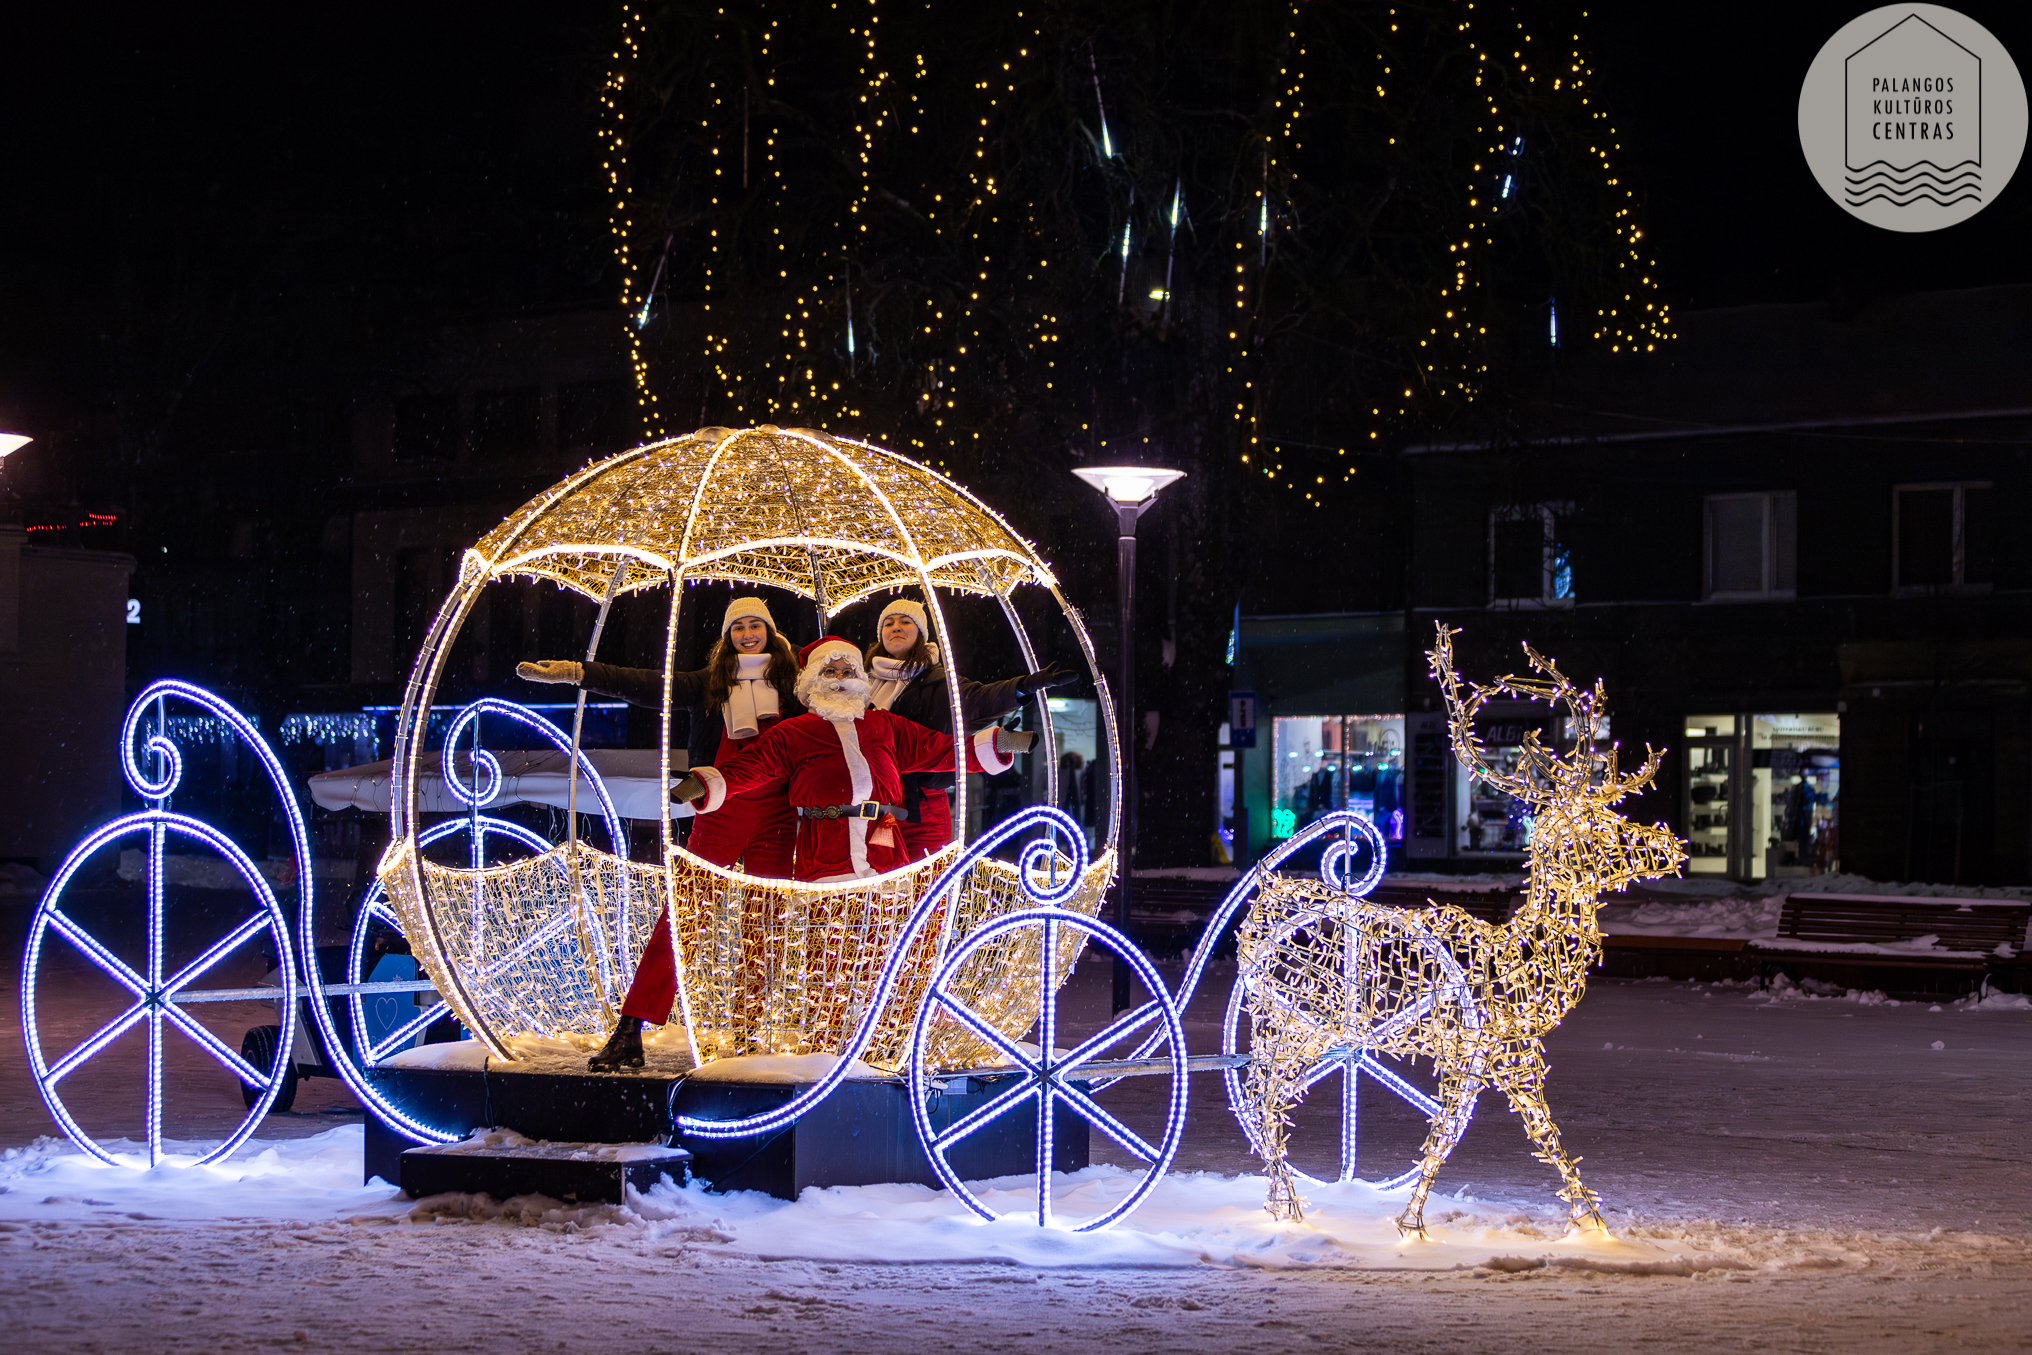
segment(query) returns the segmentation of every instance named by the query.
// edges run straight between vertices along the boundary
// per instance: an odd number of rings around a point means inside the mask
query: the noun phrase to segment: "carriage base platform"
[[[565,1201],[624,1203],[628,1187],[645,1192],[666,1175],[680,1185],[689,1180],[690,1154],[681,1149],[649,1144],[555,1143],[488,1144],[481,1141],[411,1148],[401,1154],[399,1173],[401,1189],[413,1199],[450,1192],[484,1193],[498,1200],[536,1193]]]
[[[688,1154],[688,1162],[659,1167],[681,1181],[683,1165],[716,1191],[752,1190],[791,1200],[807,1187],[901,1183],[941,1186],[919,1141],[902,1078],[848,1079],[791,1125],[743,1140],[674,1135],[676,1116],[730,1120],[763,1113],[805,1092],[811,1083],[710,1081],[662,1071],[606,1074],[382,1066],[365,1074],[393,1104],[422,1121],[463,1134],[503,1128],[548,1146],[667,1145]],[[541,1178],[557,1185],[511,1191],[620,1201],[623,1175],[597,1159],[558,1154],[539,1167],[506,1149],[489,1152],[467,1144],[421,1150],[370,1107],[367,1113],[364,1176],[400,1184],[407,1193],[484,1192],[502,1199],[504,1187]],[[951,1147],[947,1158],[963,1179],[977,1180],[1035,1172],[1036,1130],[1034,1114],[1005,1115]],[[978,1076],[952,1079],[930,1107],[932,1126],[944,1129],[1007,1089],[1008,1078]],[[1069,1173],[1089,1165],[1089,1131],[1086,1121],[1060,1105],[1055,1111],[1052,1170]]]

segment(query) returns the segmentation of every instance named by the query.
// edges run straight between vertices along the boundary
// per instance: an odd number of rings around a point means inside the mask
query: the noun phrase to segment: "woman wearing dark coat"
[[[948,683],[952,679],[935,644],[929,643],[925,609],[916,601],[897,599],[886,604],[877,622],[878,639],[867,651],[868,672],[875,685],[869,702],[934,730],[962,737],[1013,711],[1037,691],[1071,681],[1074,675],[1055,666],[1017,678],[985,684],[958,677],[961,712],[967,729],[954,732]],[[949,796],[955,782],[952,771],[904,775],[906,819],[901,824],[904,845],[912,861],[928,855],[954,839]]]

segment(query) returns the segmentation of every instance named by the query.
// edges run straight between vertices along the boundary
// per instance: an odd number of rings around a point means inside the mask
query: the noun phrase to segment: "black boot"
[[[605,1046],[588,1061],[588,1068],[590,1072],[603,1073],[642,1068],[645,1062],[641,1033],[642,1019],[623,1015],[620,1019]]]

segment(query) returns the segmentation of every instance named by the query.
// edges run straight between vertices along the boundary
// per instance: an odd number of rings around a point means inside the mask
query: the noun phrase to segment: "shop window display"
[[[1275,717],[1273,724],[1272,836],[1282,839],[1329,812],[1350,807],[1377,825],[1389,842],[1402,841],[1404,835],[1403,778],[1404,716],[1398,715]]]
[[[1465,856],[1521,856],[1529,847],[1531,823],[1528,806],[1489,782],[1462,769],[1454,772],[1455,852]],[[1557,746],[1557,732],[1545,719],[1492,715],[1477,722],[1477,733],[1483,743],[1487,765],[1500,776],[1515,772],[1526,734],[1535,731],[1542,742]]]
[[[1830,713],[1689,715],[1686,724],[1685,830],[1690,846],[1689,872],[1756,880],[1815,875],[1839,868],[1840,716]]]

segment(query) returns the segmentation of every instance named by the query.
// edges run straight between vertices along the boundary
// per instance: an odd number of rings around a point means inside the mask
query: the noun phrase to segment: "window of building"
[[[394,668],[398,675],[406,674],[416,659],[431,624],[457,577],[457,551],[441,548],[411,548],[396,552],[393,600],[394,638]]]
[[[601,380],[562,385],[558,392],[558,434],[560,446],[568,448],[619,446],[634,440],[637,430],[636,410],[628,383],[617,380]]]
[[[1716,495],[1706,499],[1706,577],[1704,594],[1710,601],[1737,601],[1790,598],[1796,593],[1796,494],[1788,491]]]
[[[1894,497],[1895,587],[1900,592],[1950,588],[1986,588],[1994,582],[1994,489],[1988,482],[1907,485],[1895,487]]]
[[[1570,606],[1575,598],[1574,576],[1568,530],[1572,513],[1570,504],[1534,504],[1497,509],[1490,514],[1490,604],[1500,607]]]
[[[422,393],[396,397],[392,452],[396,461],[450,460],[456,453],[458,428],[457,398],[455,393],[433,394]]]
[[[1090,847],[1098,843],[1106,825],[1108,785],[1104,769],[1099,766],[1100,728],[1098,703],[1091,698],[1055,697],[1047,698],[1058,763],[1058,807],[1072,816],[1086,831]],[[1040,770],[1040,759],[1032,758],[1033,776]]]
[[[1689,715],[1686,722],[1684,829],[1690,847],[1689,874],[1725,875],[1748,880],[1810,876],[1839,868],[1840,716],[1832,713]]]
[[[1404,839],[1403,774],[1404,719],[1402,715],[1276,717],[1272,722],[1271,839],[1280,840],[1293,836],[1301,828],[1333,810],[1352,808],[1378,826],[1388,842]]]
[[[535,452],[540,445],[540,388],[533,385],[480,391],[475,395],[473,441],[476,454],[488,458],[520,456]]]

